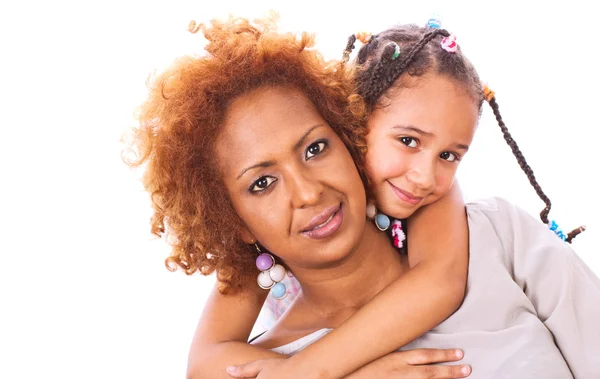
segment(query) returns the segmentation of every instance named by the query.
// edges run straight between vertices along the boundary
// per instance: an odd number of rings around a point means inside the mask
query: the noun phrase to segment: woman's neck
[[[394,248],[386,235],[376,229],[372,222],[367,222],[361,243],[349,255],[346,260],[333,268],[295,272],[296,276],[302,287],[302,295],[298,300],[304,305],[330,320],[338,318],[344,320],[369,301],[389,284],[401,276],[409,269],[407,257],[400,255]]]

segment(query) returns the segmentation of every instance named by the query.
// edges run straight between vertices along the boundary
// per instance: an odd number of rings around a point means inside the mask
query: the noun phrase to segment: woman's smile
[[[314,217],[309,224],[305,227],[301,233],[309,238],[318,239],[326,238],[334,234],[339,229],[343,222],[343,214],[342,203],[327,208],[327,209],[319,215]]]

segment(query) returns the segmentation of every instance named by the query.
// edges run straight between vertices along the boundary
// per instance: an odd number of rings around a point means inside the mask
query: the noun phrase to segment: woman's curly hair
[[[298,88],[310,99],[324,118],[345,143],[355,161],[364,183],[366,179],[361,151],[365,147],[364,128],[359,127],[364,121],[364,106],[361,98],[354,93],[350,73],[337,61],[326,62],[318,52],[313,49],[314,37],[305,33],[299,35],[277,32],[273,17],[252,22],[238,18],[230,18],[226,21],[212,21],[208,24],[190,24],[190,32],[201,31],[208,42],[203,55],[178,59],[163,73],[151,81],[148,98],[142,105],[131,148],[136,153],[135,159],[127,161],[130,166],[146,165],[143,184],[151,196],[154,211],[151,221],[151,231],[158,236],[165,236],[172,247],[171,255],[166,259],[167,268],[173,271],[180,267],[189,275],[199,271],[204,276],[216,271],[224,293],[240,289],[248,279],[257,273],[254,264],[255,252],[253,247],[242,242],[237,232],[242,223],[233,208],[221,177],[215,157],[215,143],[229,105],[236,97],[264,86],[284,86]]]

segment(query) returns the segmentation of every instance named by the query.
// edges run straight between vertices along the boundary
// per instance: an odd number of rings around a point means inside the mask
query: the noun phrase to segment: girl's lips
[[[419,197],[415,196],[408,192],[402,190],[392,184],[388,181],[388,183],[394,193],[400,200],[412,205],[416,205],[422,201],[424,197]]]
[[[318,239],[326,238],[334,234],[340,227],[343,221],[343,212],[341,204],[340,205],[330,208],[321,215],[314,218],[308,226],[301,233],[309,238]]]

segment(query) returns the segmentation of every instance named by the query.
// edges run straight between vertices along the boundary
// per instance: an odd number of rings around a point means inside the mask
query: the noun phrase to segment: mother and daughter
[[[167,262],[170,268],[181,267],[187,274],[217,272],[218,284],[205,307],[190,350],[188,378],[435,378],[600,378],[600,281],[567,244],[582,228],[565,235],[547,219],[551,205],[502,120],[493,92],[481,86],[477,73],[458,47],[456,39],[432,19],[426,27],[398,26],[373,36],[357,35],[363,42],[354,64],[325,60],[313,48],[312,36],[279,33],[271,20],[230,19],[192,27],[206,36],[205,55],[180,59],[154,81],[142,110],[134,144],[139,158],[133,165],[146,164],[144,182],[153,202],[152,232],[168,239],[174,248]],[[508,202],[495,198],[464,205],[454,177],[458,165],[470,147],[484,100],[489,103],[516,158],[546,206],[541,214],[542,223]],[[286,271],[300,287],[286,312],[263,334],[246,343],[270,288],[275,299],[286,296]],[[357,39],[351,36],[343,57],[348,57]],[[463,359],[467,364],[438,365]]]

